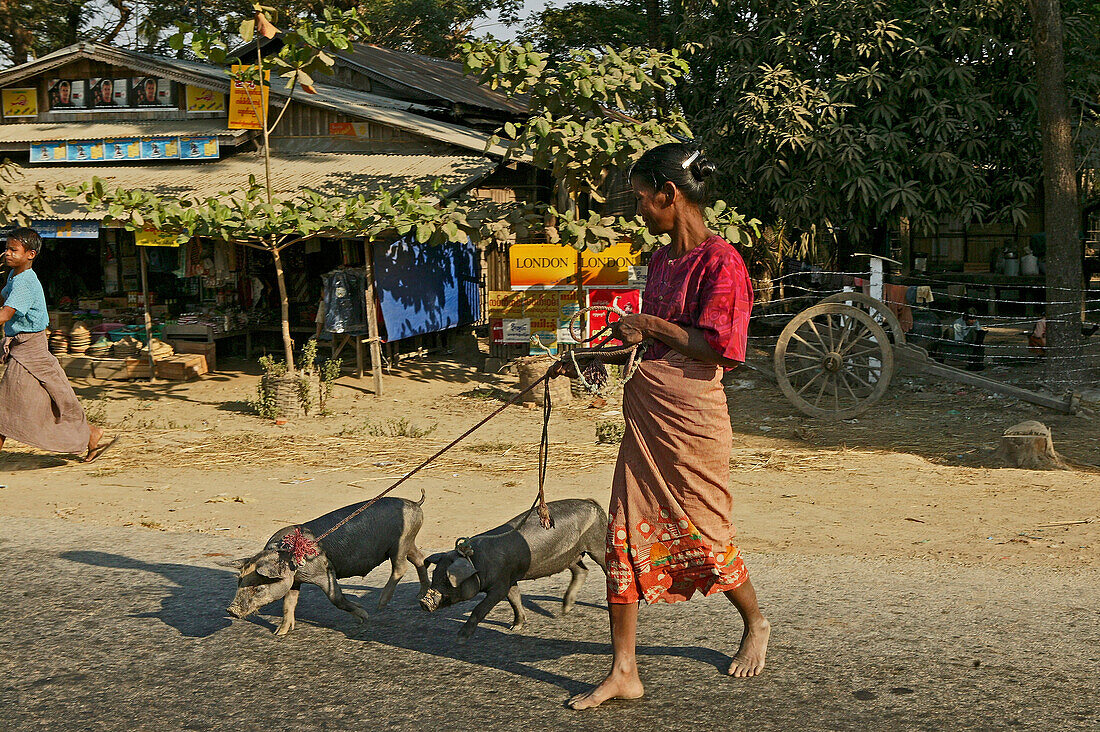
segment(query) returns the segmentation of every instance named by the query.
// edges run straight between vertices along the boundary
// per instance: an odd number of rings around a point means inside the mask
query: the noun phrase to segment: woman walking
[[[612,668],[602,683],[568,701],[573,709],[588,709],[613,698],[630,699],[644,695],[635,656],[638,603],[687,601],[697,592],[707,595],[722,591],[742,616],[745,630],[727,673],[737,677],[755,676],[764,668],[770,625],[759,610],[754,588],[735,542],[728,468],[733,436],[722,380],[723,372],[744,362],[753,294],[746,268],[738,250],[706,227],[702,212],[707,196],[706,179],[716,170],[696,146],[674,143],[652,148],[637,161],[630,175],[639,210],[651,234],[668,234],[672,242],[652,255],[641,314],[625,316],[614,325],[613,335],[629,345],[653,339],[637,371],[625,386],[623,401],[626,429],[614,473],[607,547],[608,597],[613,653]]]

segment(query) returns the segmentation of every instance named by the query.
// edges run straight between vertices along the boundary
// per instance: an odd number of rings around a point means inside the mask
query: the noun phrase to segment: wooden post
[[[145,328],[148,359],[150,368],[150,379],[155,380],[156,373],[152,347],[152,324],[150,311],[146,247],[139,245],[143,298],[144,324]]]
[[[370,342],[370,354],[375,396],[382,397],[382,361],[376,305],[376,297],[373,274],[372,249],[370,240],[365,238],[364,243],[365,269],[366,273],[366,300],[368,331]]]

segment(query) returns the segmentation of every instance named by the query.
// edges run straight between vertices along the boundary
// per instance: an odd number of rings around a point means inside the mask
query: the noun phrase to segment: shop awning
[[[37,123],[0,125],[0,150],[26,150],[30,143],[42,142],[143,137],[216,136],[225,144],[235,144],[248,136],[249,130],[227,130],[225,119],[194,119],[167,121],[112,121],[81,123]]]
[[[500,163],[480,156],[319,153],[273,155],[272,172],[277,194],[286,197],[306,188],[335,196],[369,194],[382,188],[428,187],[437,177],[452,191],[474,184],[494,171]],[[164,196],[187,197],[205,197],[228,191],[246,189],[250,174],[262,181],[264,174],[263,156],[250,153],[199,164],[180,162],[171,164],[122,166],[32,166],[23,168],[25,175],[12,186],[29,190],[40,182],[49,195],[54,212],[43,218],[64,220],[101,219],[101,215],[83,211],[63,194],[56,193],[58,185],[76,185],[95,176],[105,180],[108,186],[147,190]]]

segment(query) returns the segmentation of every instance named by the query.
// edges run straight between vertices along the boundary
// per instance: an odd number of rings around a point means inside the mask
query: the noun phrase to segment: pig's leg
[[[369,617],[366,611],[358,604],[346,598],[343,594],[333,570],[329,568],[325,576],[319,580],[318,584],[335,606],[343,610],[352,614],[361,622],[365,621]]]
[[[471,637],[477,626],[498,603],[508,595],[509,590],[504,588],[508,585],[502,585],[486,589],[486,597],[472,610],[468,619],[458,634],[460,642],[465,642]]]
[[[522,604],[522,600],[518,585],[513,584],[509,590],[507,595],[507,599],[513,610],[514,618],[511,630],[518,632],[524,628],[526,621],[526,614]]]
[[[563,599],[562,614],[566,614],[571,610],[575,603],[576,598],[588,574],[588,569],[579,558],[576,563],[569,567],[572,576]]]
[[[407,556],[416,569],[420,583],[420,589],[418,593],[418,599],[423,598],[430,587],[430,581],[425,562],[425,557],[416,546],[412,544]]]
[[[390,578],[382,591],[379,601],[378,608],[381,609],[390,601],[398,583],[407,571],[407,561],[405,557],[401,552],[391,557],[391,574]]]
[[[295,613],[296,607],[299,597],[301,583],[296,582],[292,587],[284,598],[283,603],[283,618],[279,626],[274,633],[278,636],[284,636],[294,629],[295,625]]]

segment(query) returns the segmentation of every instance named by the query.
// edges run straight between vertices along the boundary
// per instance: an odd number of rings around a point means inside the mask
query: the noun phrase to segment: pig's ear
[[[437,564],[445,557],[447,553],[443,552],[439,552],[429,556],[424,560],[424,564],[426,567],[430,565]]]
[[[255,557],[243,557],[238,559],[226,560],[219,560],[215,561],[215,565],[234,569],[238,571],[248,564]]]
[[[288,557],[280,552],[268,552],[256,562],[256,572],[262,576],[272,579],[280,579],[296,571]]]
[[[448,583],[453,587],[457,589],[466,580],[476,575],[477,571],[471,561],[465,557],[461,557],[452,562],[447,568],[446,573]]]

